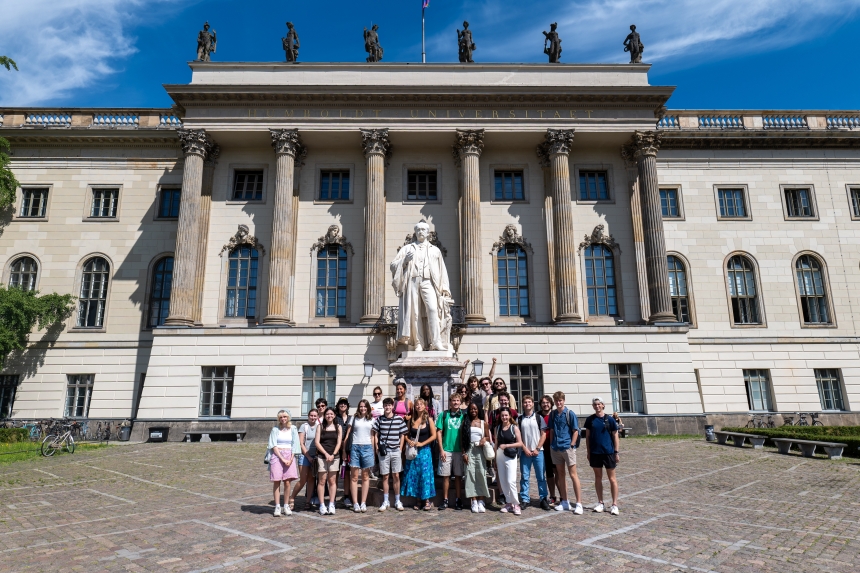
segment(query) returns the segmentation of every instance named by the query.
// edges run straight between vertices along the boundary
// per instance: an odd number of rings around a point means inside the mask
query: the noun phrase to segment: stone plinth
[[[452,351],[408,351],[402,353],[398,359],[390,365],[390,370],[393,374],[395,380],[403,379],[412,390],[413,397],[417,395],[422,384],[430,384],[434,394],[440,402],[443,409],[447,409],[447,398],[454,386],[460,382],[460,373],[465,365],[455,358]]]

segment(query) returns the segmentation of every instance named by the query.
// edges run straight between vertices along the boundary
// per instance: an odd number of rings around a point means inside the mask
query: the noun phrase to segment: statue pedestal
[[[464,367],[463,363],[454,358],[452,349],[447,351],[407,351],[402,353],[398,360],[390,364],[390,370],[394,375],[395,381],[402,378],[407,384],[407,393],[413,399],[417,397],[423,384],[429,384],[433,390],[434,396],[440,401],[442,409],[448,409],[448,397],[455,386],[460,383],[460,373]]]

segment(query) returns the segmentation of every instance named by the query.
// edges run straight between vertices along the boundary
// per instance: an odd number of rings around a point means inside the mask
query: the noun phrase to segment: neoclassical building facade
[[[13,211],[5,216],[0,243],[4,285],[76,295],[76,312],[63,326],[33,333],[27,351],[8,358],[0,379],[0,416],[27,419],[67,416],[136,420],[136,428],[169,424],[178,428],[263,428],[282,407],[302,417],[316,397],[368,397],[374,385],[392,393],[389,364],[404,350],[393,340],[391,307],[397,304],[388,265],[422,219],[428,222],[448,268],[455,306],[454,346],[459,360],[491,360],[517,398],[559,391],[583,414],[597,394],[644,432],[694,431],[704,423],[747,422],[751,413],[821,412],[828,423],[856,422],[860,393],[860,112],[666,110],[673,88],[648,84],[648,65],[494,64],[291,64],[193,62],[191,83],[165,86],[175,105],[164,110],[0,109],[0,135],[13,143],[13,169],[21,185]]]

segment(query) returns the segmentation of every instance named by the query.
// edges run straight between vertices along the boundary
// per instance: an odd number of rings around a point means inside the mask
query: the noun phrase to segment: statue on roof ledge
[[[476,48],[472,38],[472,33],[468,28],[470,24],[466,21],[463,22],[464,30],[461,32],[458,28],[457,32],[458,42],[458,49],[459,61],[462,63],[474,63],[472,56],[473,52]]]
[[[639,33],[636,32],[636,26],[631,24],[630,28],[631,32],[624,41],[624,51],[630,53],[631,59],[629,63],[642,63],[642,54],[644,50],[644,46],[641,42]]]
[[[216,31],[209,32],[210,24],[206,22],[202,30],[199,32],[197,40],[197,61],[210,62],[210,53],[215,53],[217,41]]]
[[[561,44],[561,40],[557,31],[557,23],[552,23],[550,27],[551,28],[550,32],[543,31],[545,38],[545,42],[544,53],[548,55],[549,59],[549,63],[559,63],[562,50]]]
[[[300,44],[298,35],[294,28],[293,22],[287,22],[288,31],[286,37],[282,38],[282,43],[286,56],[286,62],[297,63],[299,52]]]
[[[379,42],[378,31],[379,25],[374,24],[371,30],[364,28],[364,33],[365,51],[369,54],[366,60],[368,62],[378,62],[382,60],[384,51]]]

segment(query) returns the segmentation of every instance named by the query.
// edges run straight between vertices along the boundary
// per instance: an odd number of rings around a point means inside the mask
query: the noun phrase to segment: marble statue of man
[[[404,246],[390,264],[393,279],[392,284],[399,299],[399,309],[397,335],[398,343],[407,344],[410,349],[443,351],[448,349],[451,323],[450,306],[453,302],[450,292],[448,275],[440,249],[429,242],[429,226],[424,220],[415,225],[413,242]]]

